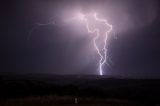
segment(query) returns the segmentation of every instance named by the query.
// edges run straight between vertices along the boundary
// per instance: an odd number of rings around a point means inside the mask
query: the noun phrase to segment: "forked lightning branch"
[[[100,58],[98,64],[99,68],[98,66],[98,71],[100,75],[103,75],[103,66],[108,62],[107,59],[108,59],[107,52],[107,43],[109,31],[110,33],[112,30],[112,25],[109,24],[106,19],[99,18],[96,13],[85,14],[79,13],[69,19],[65,19],[66,24],[67,23],[74,20],[78,20],[77,19],[84,22],[87,30],[89,34],[90,33],[95,34],[95,37],[93,39],[94,48],[96,49],[97,53],[98,54]],[[53,21],[50,22],[45,24],[39,24],[31,30],[29,35],[30,37],[30,35],[37,27],[44,26],[52,24],[56,25],[55,24],[55,22]]]
[[[89,14],[85,15],[81,13],[78,14],[79,19],[85,22],[87,30],[90,33],[95,33],[96,35],[93,40],[94,46],[96,50],[98,55],[100,56],[99,65],[99,74],[102,75],[103,75],[103,67],[104,65],[107,61],[107,47],[106,47],[107,45],[108,33],[112,31],[112,25],[110,25],[107,21],[107,20],[99,18],[97,15],[97,13]]]

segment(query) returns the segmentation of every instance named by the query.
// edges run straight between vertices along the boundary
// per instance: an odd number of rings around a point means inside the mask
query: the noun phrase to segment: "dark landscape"
[[[139,79],[129,78],[117,77],[107,76],[85,75],[58,75],[36,74],[10,75],[6,74],[8,75],[1,75],[0,85],[1,85],[0,97],[1,99],[0,105],[6,105],[11,102],[11,106],[15,104],[19,103],[20,106],[30,102],[37,105],[47,105],[48,100],[50,105],[57,104],[66,104],[64,105],[70,104],[68,105],[74,104],[74,99],[78,97],[79,104],[95,104],[99,103],[103,105],[104,104],[115,104],[119,105],[124,104],[128,106],[129,104],[136,105],[150,105],[154,106],[155,105],[160,104],[160,90],[159,92],[160,86],[160,79]]]

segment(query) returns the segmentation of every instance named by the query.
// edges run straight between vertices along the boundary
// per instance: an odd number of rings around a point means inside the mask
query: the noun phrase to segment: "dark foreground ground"
[[[4,75],[0,75],[0,106],[43,106],[66,105],[70,106],[74,105],[85,106],[142,106],[160,106],[160,79],[133,79],[118,77],[115,78],[107,76],[84,76],[72,75],[64,76],[40,74],[34,75],[27,74],[23,75],[8,75],[2,74]],[[78,104],[75,104],[75,98],[77,98]]]
[[[59,105],[64,106],[144,106],[141,104],[139,104],[132,101],[124,100],[113,99],[105,98],[99,98],[83,97],[66,96],[55,96],[51,95],[53,96],[45,96],[29,97],[14,99],[10,99],[4,100],[0,102],[0,105],[5,106],[55,106]],[[77,102],[75,104],[75,98],[77,98]]]

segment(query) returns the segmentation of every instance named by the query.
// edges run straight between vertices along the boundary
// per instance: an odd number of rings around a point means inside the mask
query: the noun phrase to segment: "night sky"
[[[75,22],[64,23],[65,19],[73,15],[75,11],[81,11],[85,13],[95,10],[102,16],[106,18],[113,26],[115,35],[111,33],[118,38],[116,40],[113,36],[109,36],[108,45],[108,52],[112,62],[109,66],[105,65],[104,70],[105,75],[127,76],[160,78],[160,5],[158,0],[56,0],[12,0],[0,3],[1,7],[1,17],[0,18],[1,22],[0,55],[0,73],[41,73],[64,74],[98,74],[97,67],[98,56],[94,52],[91,36],[87,32],[86,28],[82,25]],[[42,26],[37,28],[29,34],[32,29],[39,23],[47,23],[52,19],[57,24],[53,25]]]

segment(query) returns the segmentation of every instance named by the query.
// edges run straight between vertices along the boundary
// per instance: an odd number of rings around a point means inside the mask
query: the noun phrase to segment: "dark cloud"
[[[84,1],[78,0],[74,0],[50,1],[52,0],[39,1],[35,0],[31,1],[27,1],[15,0],[1,3],[1,22],[3,27],[1,37],[1,66],[0,68],[1,72],[30,72],[64,74],[97,74],[97,56],[93,52],[91,43],[89,45],[88,42],[91,42],[90,37],[86,35],[88,33],[79,33],[86,30],[81,28],[81,30],[77,34],[75,31],[76,29],[73,31],[72,25],[64,25],[62,21],[65,17],[70,15],[69,11],[79,10],[85,13],[95,10],[99,12],[102,16],[107,18],[113,25],[115,30],[116,36],[119,36],[116,40],[110,37],[109,46],[109,54],[112,59],[113,63],[109,67],[105,66],[105,73],[110,75],[139,76],[160,76],[160,72],[158,71],[160,68],[159,63],[160,65],[160,49],[159,45],[160,39],[159,35],[160,33],[159,27],[160,23],[159,10],[159,1],[157,0],[111,0],[88,0]],[[45,27],[41,27],[37,29],[32,33],[29,42],[27,39],[29,31],[38,23],[46,23],[52,15],[54,21],[61,25],[59,26],[49,25]]]

